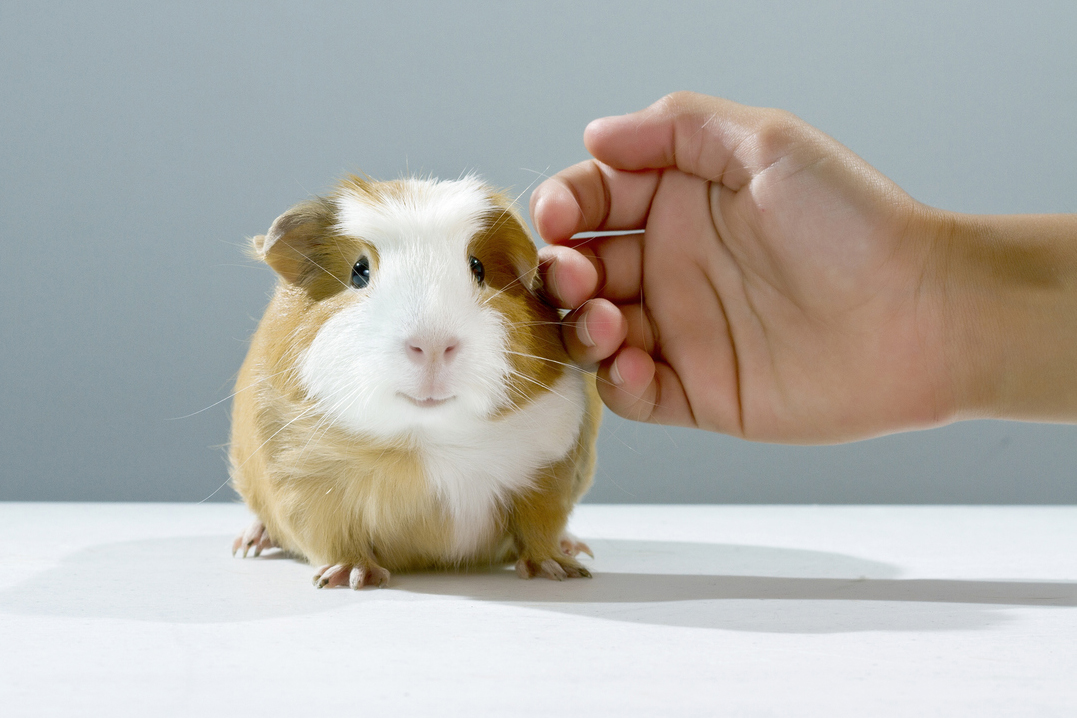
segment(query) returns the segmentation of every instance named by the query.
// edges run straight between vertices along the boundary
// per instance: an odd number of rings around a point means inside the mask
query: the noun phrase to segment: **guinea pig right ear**
[[[335,219],[332,205],[325,199],[317,198],[299,204],[278,217],[272,224],[267,234],[252,238],[252,248],[257,257],[264,261],[289,283],[298,284],[317,266],[313,258],[324,243]]]

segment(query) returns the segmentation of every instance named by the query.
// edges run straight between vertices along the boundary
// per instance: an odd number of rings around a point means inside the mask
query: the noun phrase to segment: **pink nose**
[[[448,363],[458,354],[459,341],[456,337],[442,338],[418,337],[411,337],[405,341],[406,354],[412,362],[421,365],[443,362]]]

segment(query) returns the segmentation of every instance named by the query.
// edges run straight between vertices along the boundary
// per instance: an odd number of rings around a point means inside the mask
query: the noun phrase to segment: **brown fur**
[[[354,297],[347,291],[353,257],[364,252],[376,269],[377,253],[362,241],[333,234],[333,204],[321,199],[303,203],[279,218],[266,236],[252,241],[265,260],[283,277],[254,336],[237,381],[230,456],[232,483],[279,546],[316,564],[379,565],[394,571],[446,566],[460,563],[489,564],[519,559],[536,565],[551,558],[569,570],[569,575],[587,575],[574,560],[561,552],[557,543],[573,507],[591,484],[595,460],[594,448],[601,412],[593,375],[587,380],[586,411],[574,446],[564,458],[541,470],[531,491],[513,497],[495,521],[499,529],[475,554],[461,559],[448,553],[453,528],[427,481],[417,450],[405,443],[391,444],[357,437],[331,423],[305,394],[298,377],[299,358],[325,322]],[[472,251],[485,265],[488,302],[510,323],[511,364],[516,372],[509,391],[514,405],[502,408],[502,416],[529,403],[551,387],[564,371],[575,371],[561,342],[558,312],[540,299],[536,250],[509,201],[502,195],[490,194],[501,211],[490,216],[472,244]],[[378,202],[379,197],[404,192],[401,183],[375,183],[353,177],[343,181],[341,188]]]

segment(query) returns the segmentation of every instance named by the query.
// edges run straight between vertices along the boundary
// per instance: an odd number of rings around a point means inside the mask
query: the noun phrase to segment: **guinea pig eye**
[[[351,278],[351,283],[353,287],[361,289],[366,287],[369,283],[370,279],[370,271],[369,260],[365,257],[361,257],[355,264],[352,269]]]
[[[477,282],[481,285],[483,284],[485,274],[483,265],[480,260],[473,256],[471,256],[469,260],[469,266],[472,273],[475,277]]]

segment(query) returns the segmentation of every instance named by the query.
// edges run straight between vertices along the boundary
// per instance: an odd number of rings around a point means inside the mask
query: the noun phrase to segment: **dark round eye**
[[[473,256],[471,256],[469,260],[469,266],[471,271],[480,285],[483,285],[485,273],[483,265],[480,260]]]
[[[361,289],[366,287],[369,283],[370,279],[370,271],[369,260],[365,257],[361,257],[355,264],[352,269],[351,278],[351,283],[353,287]]]

